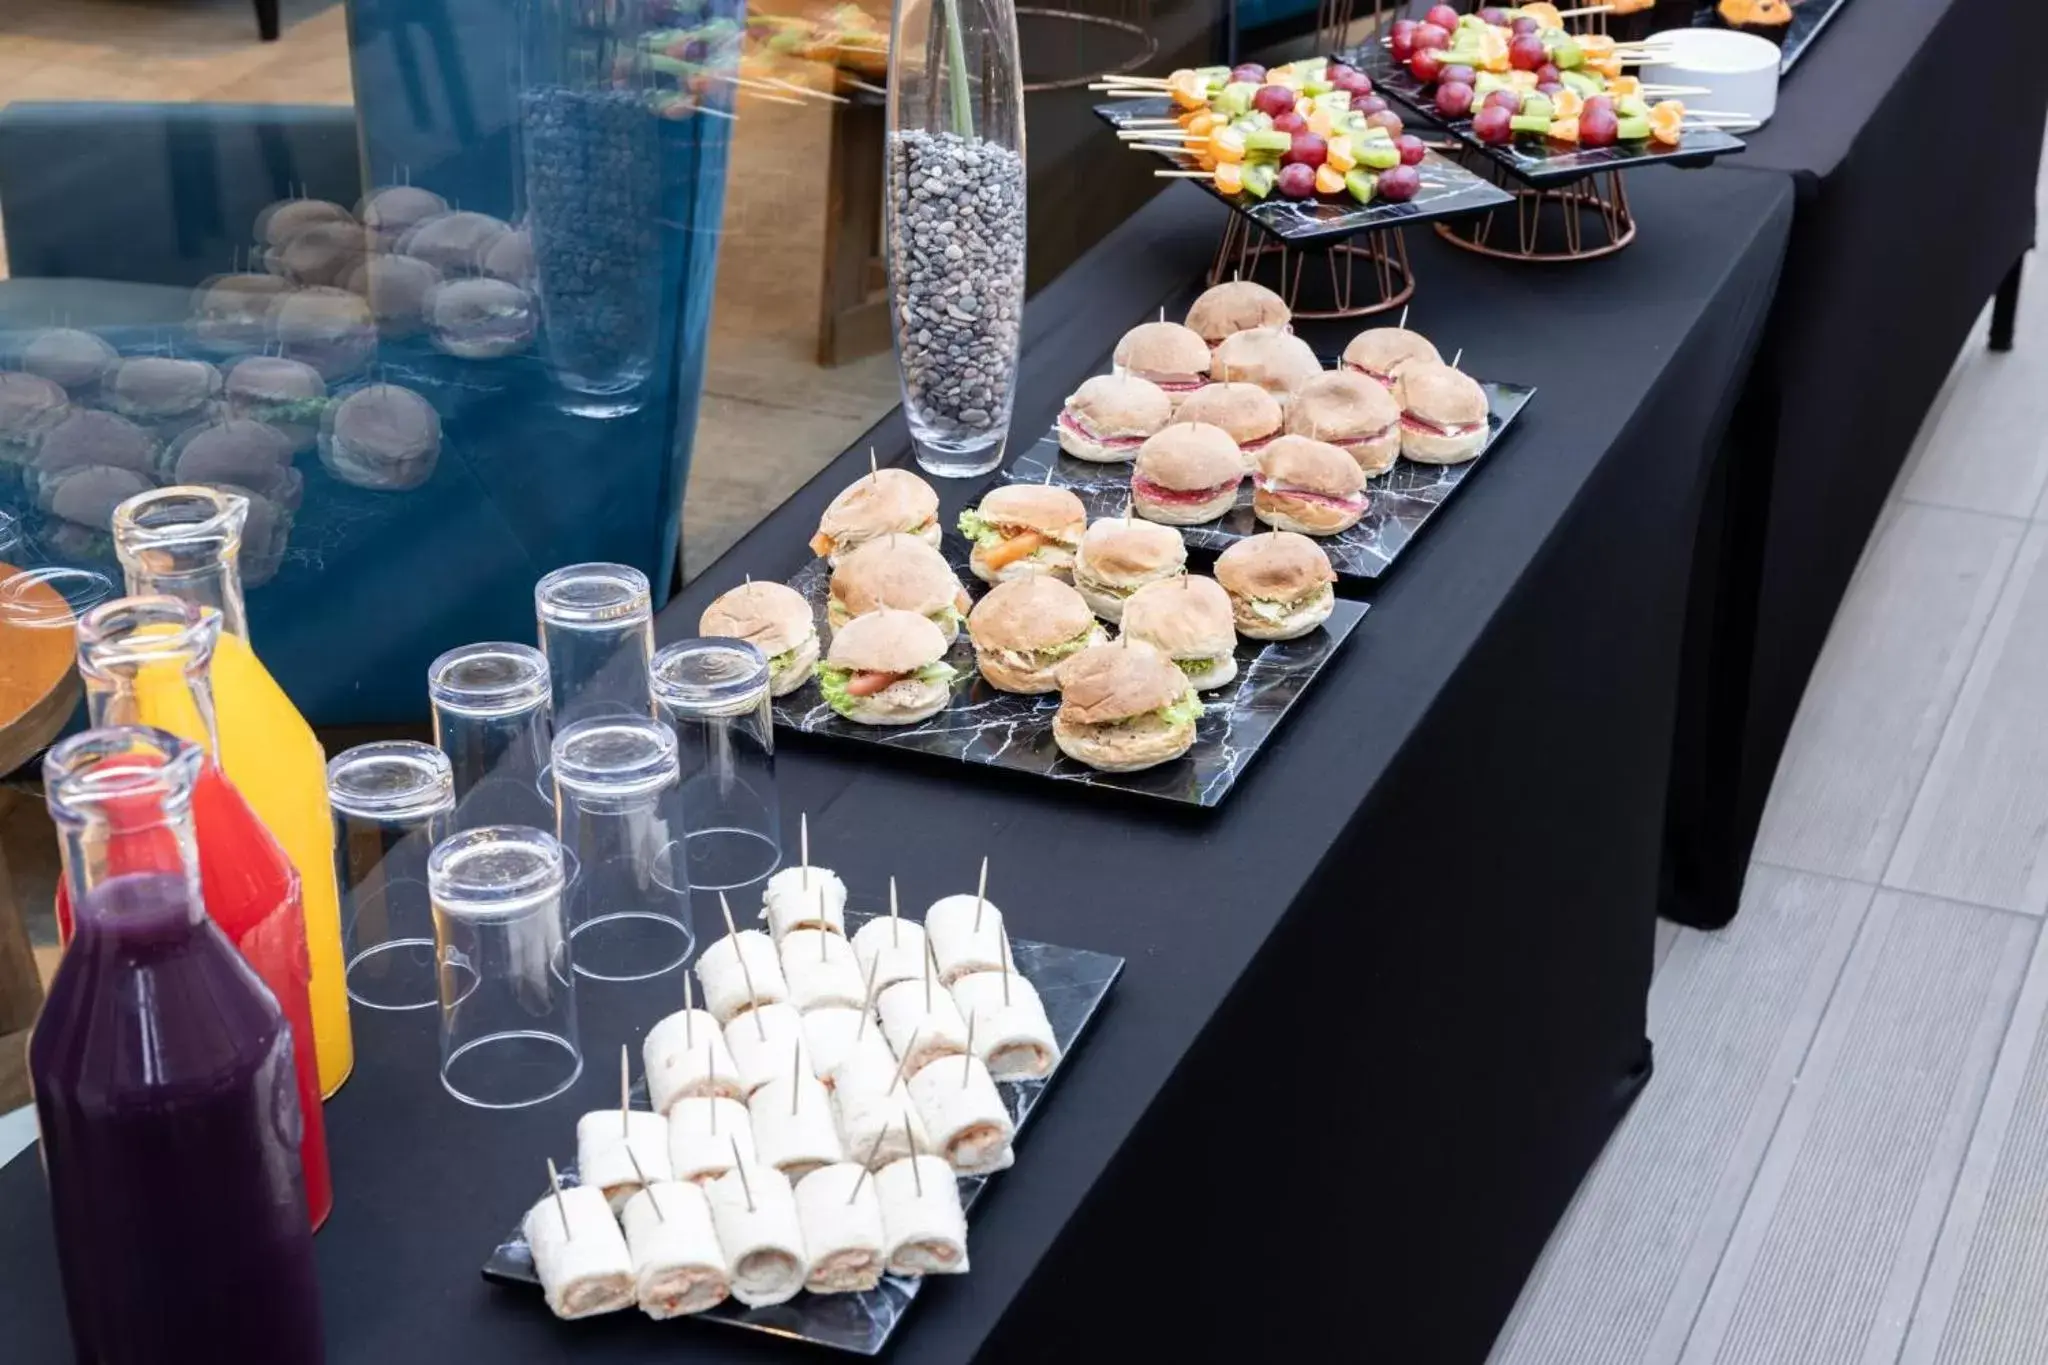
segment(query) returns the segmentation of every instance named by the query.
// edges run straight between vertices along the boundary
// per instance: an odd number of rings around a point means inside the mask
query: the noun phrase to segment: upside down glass
[[[554,739],[552,768],[557,786],[558,839],[576,855],[580,875],[568,894],[568,918],[576,971],[588,977],[612,981],[641,980],[675,969],[688,959],[695,945],[686,884],[677,876],[676,792],[678,773],[675,735],[665,726],[647,717],[589,719],[570,725]]]
[[[427,860],[439,977],[441,1080],[451,1095],[472,1106],[501,1109],[525,1107],[557,1096],[574,1084],[582,1069],[570,944],[563,930],[564,865],[559,843],[544,830],[520,826],[488,826],[453,834],[436,846]]]
[[[437,997],[433,920],[425,866],[432,848],[451,831],[455,804],[451,765],[441,749],[413,741],[385,741],[356,746],[335,757],[328,765],[329,796],[334,812],[337,873],[341,891],[348,994],[355,1003],[379,1010],[406,1010],[433,1005]]]
[[[694,889],[730,891],[764,881],[781,863],[779,803],[775,782],[768,665],[760,650],[748,643],[722,639],[697,639],[670,644],[656,655],[649,675],[658,708],[675,733],[681,775],[681,809],[685,830],[687,884]]]
[[[650,716],[647,669],[653,650],[652,602],[648,578],[638,570],[622,564],[588,563],[560,568],[540,579],[534,589],[538,639],[550,673],[554,724],[558,729],[591,716]]]
[[[552,731],[549,664],[531,645],[483,641],[444,652],[429,666],[428,687],[436,745],[449,757],[456,803],[455,828],[464,829],[500,824],[553,827],[552,801],[540,782]]]

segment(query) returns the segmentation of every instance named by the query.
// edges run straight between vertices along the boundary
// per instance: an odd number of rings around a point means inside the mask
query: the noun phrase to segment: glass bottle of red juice
[[[203,909],[191,802],[205,763],[202,749],[164,732],[124,727],[87,732],[57,746],[44,762],[48,805],[60,833],[75,928],[30,1041],[29,1059],[69,1323],[80,1365],[188,1365],[194,1361],[321,1365],[323,1352],[313,1258],[299,1156],[301,1114],[289,1027],[270,992]]]

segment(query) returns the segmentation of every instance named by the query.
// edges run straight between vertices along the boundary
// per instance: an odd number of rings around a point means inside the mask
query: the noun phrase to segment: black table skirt
[[[928,1288],[889,1353],[898,1362],[1149,1359],[1301,1346],[1350,1359],[1477,1365],[1574,1189],[1649,1072],[1644,1013],[1686,553],[1713,437],[1760,329],[1790,223],[1791,188],[1779,177],[1653,171],[1633,189],[1644,240],[1599,269],[1514,269],[1412,237],[1422,281],[1413,319],[1478,373],[1541,386],[1519,427],[1383,584],[1359,634],[1219,812],[1154,809],[1065,787],[793,739],[779,757],[787,830],[808,810],[815,857],[870,894],[895,872],[911,907],[970,885],[980,855],[1017,934],[1123,953],[1130,967],[1006,1173],[975,1212],[972,1276]],[[572,1096],[533,1110],[493,1115],[461,1108],[437,1089],[432,1015],[358,1015],[358,1072],[327,1109],[339,1205],[318,1243],[333,1363],[817,1360],[806,1348],[717,1327],[616,1319],[558,1325],[533,1295],[486,1287],[475,1272],[492,1241],[542,1189],[542,1157],[570,1150],[575,1113],[612,1102],[612,1057],[678,1000],[676,981],[582,990],[586,1078]],[[1183,293],[1213,248],[1220,216],[1201,194],[1176,186],[1112,236],[1029,309],[1019,430],[1032,431],[1105,356],[1121,330]],[[0,1171],[0,1304],[12,1362],[66,1358],[42,1181],[31,1153]],[[795,567],[823,502],[866,467],[865,441],[743,541],[662,617],[663,639],[687,635],[704,600],[746,575],[779,578]],[[894,418],[873,433],[885,459],[905,448]],[[975,489],[945,488],[948,516]]]
[[[1662,913],[1680,922],[1712,928],[1733,917],[1770,784],[1813,665],[1869,532],[1922,421],[1982,306],[2033,241],[2036,173],[2048,111],[2048,78],[2026,43],[2008,40],[2040,17],[2020,0],[1854,0],[1831,23],[1783,86],[1776,117],[1729,166],[1793,177],[1798,194],[1790,249],[1762,347],[1709,492],[1696,555],[1672,782]]]

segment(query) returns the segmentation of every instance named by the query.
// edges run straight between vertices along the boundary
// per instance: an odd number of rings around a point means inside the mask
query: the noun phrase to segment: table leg
[[[276,41],[280,33],[280,17],[278,0],[255,0],[255,7],[257,15],[261,40],[267,42]]]
[[[1988,348],[1994,352],[2009,352],[2013,346],[2015,321],[2025,257],[2024,253],[2013,263],[1994,294]]]

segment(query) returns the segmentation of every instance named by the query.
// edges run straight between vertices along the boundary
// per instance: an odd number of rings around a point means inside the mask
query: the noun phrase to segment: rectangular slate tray
[[[1013,966],[1038,990],[1062,1058],[1051,1074],[1041,1080],[998,1083],[1020,1140],[1051,1083],[1062,1073],[1080,1037],[1093,1022],[1126,961],[1119,956],[1013,938]],[[920,1278],[887,1276],[875,1290],[859,1295],[814,1295],[807,1292],[782,1305],[751,1310],[731,1299],[694,1319],[761,1331],[859,1355],[879,1355],[922,1285]],[[485,1262],[481,1273],[488,1282],[538,1289],[539,1283],[523,1233],[516,1225]],[[655,1323],[630,1308],[618,1316],[630,1316],[642,1332],[676,1333],[678,1355],[689,1353],[689,1329],[673,1321]],[[991,1176],[959,1177],[961,1204],[970,1211]],[[849,933],[879,912],[873,909],[848,910]],[[573,1160],[558,1163],[568,1185],[576,1184]],[[635,1107],[646,1108],[644,1078],[634,1096]],[[1030,1159],[1020,1146],[1019,1160]],[[968,1258],[973,1259],[971,1231]]]
[[[774,721],[780,728],[888,749],[905,749],[975,765],[1001,768],[1167,802],[1208,808],[1219,805],[1292,707],[1348,639],[1366,610],[1365,604],[1337,600],[1332,616],[1317,630],[1298,640],[1279,642],[1237,641],[1238,675],[1226,686],[1202,694],[1206,706],[1192,750],[1180,758],[1141,772],[1099,772],[1063,755],[1056,747],[1051,734],[1058,695],[1015,695],[991,688],[975,670],[973,648],[964,629],[945,658],[958,670],[951,705],[926,721],[903,727],[863,726],[839,716],[823,700],[814,681],[774,702]],[[829,571],[824,560],[814,560],[788,582],[811,603],[821,636],[825,635],[825,608],[829,591]],[[965,588],[977,599],[987,588],[966,570],[968,548],[949,530],[943,548]]]
[[[1482,381],[1489,405],[1487,437],[1478,457],[1460,464],[1435,466],[1399,458],[1390,471],[1367,481],[1368,510],[1359,523],[1339,535],[1319,540],[1341,578],[1370,581],[1379,578],[1440,508],[1486,458],[1536,391],[1529,386]],[[1090,519],[1123,515],[1129,500],[1130,464],[1081,461],[1061,452],[1055,437],[1049,434],[1020,455],[1004,474],[1008,482],[1049,483],[1073,489],[1088,508]],[[1214,522],[1180,528],[1188,545],[1218,552],[1245,538],[1269,530],[1253,513],[1253,483],[1247,477],[1232,510]]]
[[[1459,164],[1431,152],[1420,165],[1425,181],[1423,189],[1407,203],[1379,202],[1361,206],[1349,200],[1287,200],[1275,194],[1262,201],[1246,194],[1224,195],[1208,180],[1197,181],[1203,190],[1286,242],[1296,245],[1335,242],[1368,230],[1434,221],[1488,211],[1510,202],[1509,195]],[[1164,98],[1122,101],[1095,106],[1095,114],[1113,127],[1122,128],[1132,118],[1162,115],[1171,111],[1171,101]],[[1157,153],[1167,165],[1193,168],[1185,156]]]
[[[1488,145],[1472,134],[1470,118],[1445,119],[1436,112],[1430,86],[1416,79],[1375,40],[1351,51],[1344,57],[1372,80],[1376,92],[1403,105],[1449,133],[1467,147],[1530,186],[1544,188],[1566,184],[1596,172],[1648,165],[1704,166],[1720,156],[1745,150],[1744,141],[1714,128],[1685,130],[1679,147],[1661,150],[1654,142],[1617,143],[1609,147],[1569,151],[1549,151],[1544,144],[1520,140],[1503,145]]]
[[[1821,32],[1849,0],[1791,0],[1792,17],[1779,41],[1781,51],[1780,76],[1790,72]],[[1725,27],[1716,11],[1715,0],[1702,0],[1692,22],[1695,27]]]

